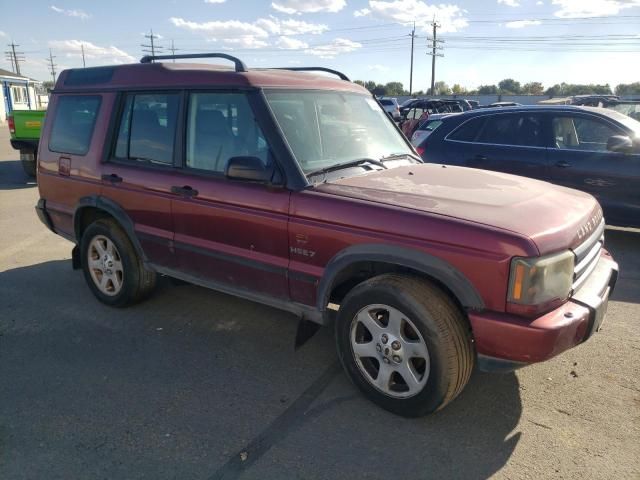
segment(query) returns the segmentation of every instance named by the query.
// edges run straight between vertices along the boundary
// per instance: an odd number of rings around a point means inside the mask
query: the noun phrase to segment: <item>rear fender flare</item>
[[[351,265],[360,262],[378,262],[408,268],[428,276],[438,281],[449,289],[465,309],[480,310],[484,309],[484,301],[473,285],[464,274],[444,260],[424,252],[398,246],[375,244],[362,244],[348,247],[337,254],[328,263],[318,288],[317,307],[321,312],[325,310],[336,279],[340,272]]]
[[[147,263],[147,258],[135,233],[134,223],[121,206],[111,200],[101,196],[88,196],[81,198],[74,212],[73,218],[74,232],[77,243],[79,244],[81,239],[80,227],[81,227],[82,210],[88,208],[94,208],[105,212],[114,218],[119,225],[126,233],[140,259]]]

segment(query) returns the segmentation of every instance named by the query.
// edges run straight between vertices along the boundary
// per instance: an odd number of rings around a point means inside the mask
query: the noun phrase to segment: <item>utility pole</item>
[[[435,17],[431,24],[433,29],[432,38],[428,38],[431,42],[431,52],[427,52],[427,55],[432,55],[432,63],[431,84],[430,95],[435,95],[435,73],[436,57],[443,57],[444,55],[436,52],[441,49],[442,51],[443,47],[437,44],[442,43],[445,41],[437,39],[437,29],[441,27],[441,25],[435,21]]]
[[[55,85],[56,78],[56,74],[55,67],[58,65],[54,64],[53,59],[55,58],[52,54],[52,50],[50,49],[49,62],[49,64],[50,72],[52,76],[52,80]]]
[[[20,67],[20,61],[25,62],[24,52],[16,52],[16,47],[20,46],[13,42],[7,45],[12,49],[9,51],[5,51],[7,59],[11,61],[12,67],[13,72],[20,76],[21,76]]]
[[[171,43],[171,47],[168,49],[170,50],[172,55],[175,55],[175,51],[180,49],[175,48],[174,44],[174,40],[172,38]],[[175,63],[175,59],[171,60]]]
[[[162,47],[155,44],[155,40],[160,38],[158,36],[153,34],[153,30],[150,28],[150,35],[143,35],[149,40],[149,44],[141,44],[144,53],[149,53],[153,56],[156,56],[156,50],[159,54]]]
[[[84,46],[85,45],[81,44],[81,48],[82,58],[83,68],[86,68],[85,57]]]
[[[409,94],[412,95],[412,90],[413,70],[414,50],[415,28],[415,21],[413,24],[413,28],[411,34],[411,51],[410,72],[410,77]]]

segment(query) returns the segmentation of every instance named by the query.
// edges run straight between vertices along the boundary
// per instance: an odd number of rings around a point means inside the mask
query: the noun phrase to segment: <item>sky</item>
[[[86,66],[138,62],[152,29],[162,53],[168,53],[172,43],[177,53],[223,52],[241,57],[249,67],[323,66],[340,70],[353,79],[374,80],[380,83],[400,80],[408,89],[413,21],[415,30],[413,90],[427,90],[431,81],[431,56],[427,56],[434,18],[437,25],[438,53],[435,79],[471,89],[481,84],[494,84],[505,78],[513,78],[523,83],[538,81],[548,87],[561,82],[611,84],[640,82],[640,0],[456,0],[434,3],[424,0],[169,0],[112,0],[105,2],[56,0],[52,2],[33,0],[26,2],[3,0],[0,4],[0,43],[9,51],[8,43],[15,42],[26,60],[20,64],[22,73],[40,80],[51,80],[48,62],[50,48],[57,71],[82,66],[81,47],[85,50]],[[2,57],[0,68],[11,70],[10,62]]]

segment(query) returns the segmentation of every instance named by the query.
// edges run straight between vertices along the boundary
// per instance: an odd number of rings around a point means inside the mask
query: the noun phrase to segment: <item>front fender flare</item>
[[[360,262],[378,262],[412,269],[428,276],[440,282],[450,290],[464,308],[476,310],[484,310],[484,301],[473,285],[464,274],[444,260],[424,252],[404,247],[380,244],[362,244],[348,247],[336,254],[328,263],[318,288],[317,307],[320,311],[324,311],[328,303],[330,294],[338,274],[350,265]]]

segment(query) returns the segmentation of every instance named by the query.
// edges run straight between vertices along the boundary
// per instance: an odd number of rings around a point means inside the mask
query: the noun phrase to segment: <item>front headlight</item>
[[[538,313],[544,310],[549,310],[565,301],[569,297],[572,288],[574,268],[574,255],[570,250],[560,253],[539,257],[524,258],[516,256],[511,263],[508,297],[508,304],[516,304],[507,310],[517,313],[531,314]]]

